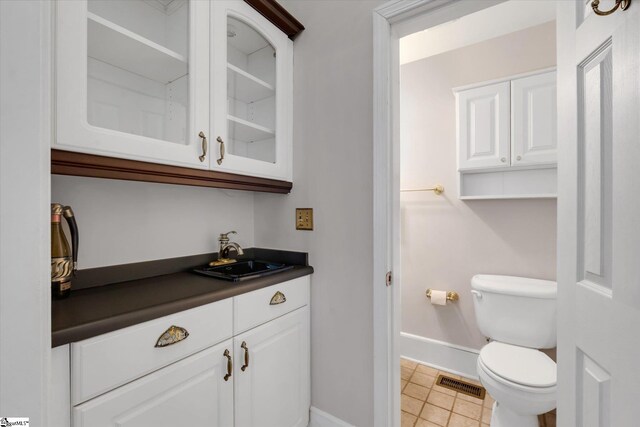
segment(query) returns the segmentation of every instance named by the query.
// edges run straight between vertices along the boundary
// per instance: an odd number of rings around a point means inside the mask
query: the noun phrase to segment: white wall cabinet
[[[545,165],[555,165],[557,161],[557,137],[556,72],[548,72],[541,74],[516,79],[511,82],[511,138],[512,142],[511,165],[516,166]]]
[[[93,427],[183,425],[222,427],[243,426],[303,427],[309,423],[310,383],[309,275],[296,279],[115,331],[72,344],[54,352],[57,370],[52,392],[55,396],[67,396],[57,402],[68,407],[73,427]],[[182,327],[190,333],[185,339],[164,347],[154,347],[158,338],[173,325]],[[52,414],[65,425],[65,410]]]
[[[456,98],[459,195],[460,199],[555,197],[557,182],[556,160],[557,144],[556,74],[554,69],[541,71],[454,89]]]
[[[292,43],[285,35],[245,2],[232,0],[219,0],[211,3],[211,35],[213,84],[211,102],[211,121],[215,148],[210,160],[212,170],[216,170],[291,180],[292,98],[292,72],[293,66]]]
[[[152,0],[109,1],[105,0],[60,0],[56,5],[56,132],[53,148],[90,154],[291,181],[292,41],[258,12],[241,0],[211,2],[187,0],[160,1]]]
[[[510,82],[501,82],[495,84],[469,89],[457,93],[458,111],[458,126],[459,170],[465,170],[509,167],[510,135]]]

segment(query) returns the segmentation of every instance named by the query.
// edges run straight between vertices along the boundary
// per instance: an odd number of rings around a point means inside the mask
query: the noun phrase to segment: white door
[[[541,74],[516,79],[511,82],[511,138],[512,142],[511,151],[511,166],[529,166],[534,165],[557,164],[557,141],[556,72],[552,71]]]
[[[184,426],[233,427],[233,377],[228,375],[228,363],[233,354],[232,343],[231,339],[196,354],[110,392],[75,407],[73,411],[73,427],[137,427]],[[228,358],[224,351],[228,351]]]
[[[212,72],[211,105],[212,156],[210,160],[210,170],[230,172],[291,181],[291,139],[293,43],[286,35],[245,2],[238,0],[220,0],[211,3],[211,68]]]
[[[458,153],[459,159],[458,166],[459,170],[466,170],[509,167],[510,161],[510,83],[507,81],[460,91],[456,92],[457,112]]]
[[[207,146],[209,123],[209,18],[209,1],[151,2],[142,0],[114,1],[61,0],[56,3],[56,39],[55,52],[56,84],[56,131],[53,148],[135,160],[207,169],[210,165],[207,157],[200,158]]]
[[[638,425],[640,418],[640,333],[640,172],[638,168],[640,151],[640,2],[633,0],[627,11],[619,9],[608,16],[596,16],[588,1],[558,1],[559,179],[558,210],[559,214],[558,309],[558,426],[632,427]],[[607,10],[613,7],[613,1],[602,1],[599,8]]]
[[[235,362],[234,366],[235,386],[235,427],[306,427],[309,421],[310,395],[309,308],[306,306],[251,330],[234,338]]]

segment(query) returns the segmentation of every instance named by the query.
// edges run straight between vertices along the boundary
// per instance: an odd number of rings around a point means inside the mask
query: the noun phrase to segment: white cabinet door
[[[56,4],[56,44],[55,48],[56,86],[56,133],[53,148],[99,155],[206,169],[210,165],[207,157],[202,158],[204,138],[209,136],[209,2],[199,1],[172,2],[60,0]]]
[[[511,166],[526,166],[540,164],[555,164],[557,160],[557,140],[556,71],[545,73],[513,80],[511,84],[512,134]]]
[[[73,411],[73,427],[137,427],[184,426],[233,427],[233,395],[234,383],[232,377],[227,377],[228,359],[225,355],[225,350],[229,350],[229,357],[233,354],[232,343],[231,339],[180,361],[110,392],[75,407]]]
[[[309,420],[310,392],[309,349],[309,307],[305,306],[293,312],[251,330],[234,338],[235,362],[234,366],[235,386],[235,427],[306,427]]]
[[[509,147],[510,143],[510,82],[501,82],[495,84],[458,91],[456,95],[458,115],[457,119],[459,170],[465,170],[508,167],[510,163]]]
[[[211,72],[212,78],[211,98],[211,152],[210,170],[229,172],[291,181],[292,97],[292,59],[293,45],[286,35],[242,0],[220,1],[211,2]]]

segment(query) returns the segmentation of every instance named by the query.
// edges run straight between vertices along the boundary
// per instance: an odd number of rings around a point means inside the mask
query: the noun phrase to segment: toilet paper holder
[[[459,299],[459,295],[457,292],[453,291],[448,291],[446,295],[447,302],[448,301],[458,301]],[[431,289],[427,289],[426,292],[426,296],[427,298],[431,298]]]

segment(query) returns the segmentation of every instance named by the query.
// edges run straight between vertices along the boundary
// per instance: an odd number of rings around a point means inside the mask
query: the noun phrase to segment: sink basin
[[[246,261],[240,261],[230,264],[211,267],[205,267],[193,270],[197,273],[225,280],[234,281],[240,281],[263,276],[291,269],[294,267],[290,265],[257,260],[248,260]]]

